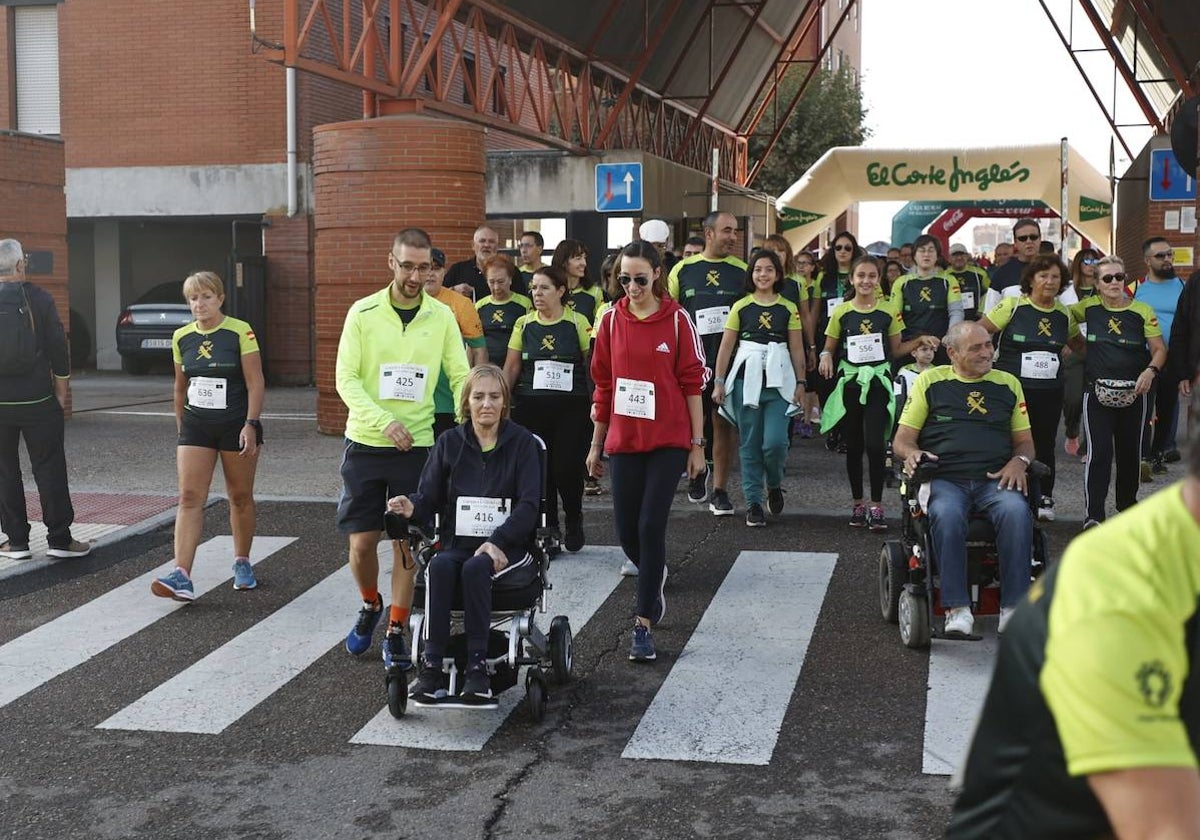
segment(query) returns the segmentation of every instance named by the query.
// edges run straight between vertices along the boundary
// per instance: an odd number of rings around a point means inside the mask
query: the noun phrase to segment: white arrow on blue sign
[[[641,163],[603,163],[596,165],[595,207],[597,212],[637,212],[643,210],[643,183]]]
[[[1181,167],[1171,149],[1159,149],[1151,151],[1151,170],[1149,174],[1150,192],[1150,201],[1178,201],[1195,200],[1197,193],[1195,178]]]

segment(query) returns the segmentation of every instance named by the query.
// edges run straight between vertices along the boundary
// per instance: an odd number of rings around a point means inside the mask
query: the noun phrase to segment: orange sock
[[[410,611],[409,609],[393,605],[390,608],[390,616],[389,623],[402,625],[406,623],[408,619]]]
[[[371,604],[375,604],[379,597],[378,589],[361,589],[360,591],[364,603]]]

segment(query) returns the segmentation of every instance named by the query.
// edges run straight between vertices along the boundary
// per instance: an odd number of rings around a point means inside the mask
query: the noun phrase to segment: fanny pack
[[[1135,391],[1136,380],[1096,379],[1093,384],[1093,390],[1097,399],[1102,406],[1115,409],[1126,408],[1133,404],[1138,396]]]

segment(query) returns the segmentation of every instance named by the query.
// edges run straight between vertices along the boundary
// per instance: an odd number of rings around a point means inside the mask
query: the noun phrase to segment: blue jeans
[[[928,511],[934,553],[940,574],[942,608],[968,606],[970,602],[966,578],[966,542],[969,513],[974,510],[986,515],[995,528],[1000,568],[1001,602],[1002,607],[1015,606],[1028,590],[1031,578],[1032,518],[1026,496],[1017,490],[999,490],[997,480],[972,481],[934,478],[931,483]]]

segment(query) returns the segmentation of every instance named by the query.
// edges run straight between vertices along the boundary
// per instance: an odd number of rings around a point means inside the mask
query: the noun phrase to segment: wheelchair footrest
[[[494,710],[498,708],[498,698],[494,695],[488,698],[474,696],[452,695],[444,695],[432,700],[423,698],[418,701],[415,697],[412,701],[414,705],[427,708],[483,710]]]
[[[950,641],[979,641],[983,639],[982,635],[974,633],[970,634],[964,634],[960,632],[953,631],[949,632],[943,631],[934,637]]]

